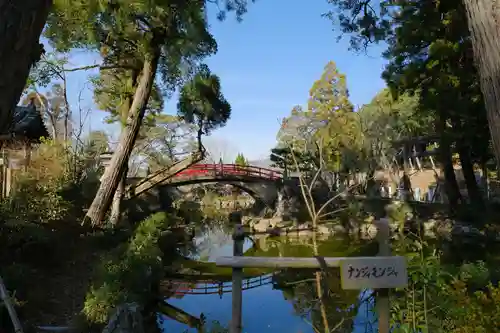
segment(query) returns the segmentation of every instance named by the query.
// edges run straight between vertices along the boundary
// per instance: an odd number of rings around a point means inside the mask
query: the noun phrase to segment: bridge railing
[[[214,175],[221,176],[225,175],[244,176],[273,180],[282,179],[282,172],[266,168],[251,166],[245,166],[233,164],[195,164],[177,174],[174,178],[185,177],[190,177],[204,175]]]

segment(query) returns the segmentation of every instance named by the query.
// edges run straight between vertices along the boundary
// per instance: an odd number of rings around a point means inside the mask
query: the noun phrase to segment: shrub
[[[83,207],[84,196],[91,192],[86,183],[98,181],[98,173],[95,167],[95,161],[90,164],[86,163],[87,157],[73,152],[71,147],[67,146],[60,142],[44,140],[32,153],[29,165],[23,170],[16,170],[11,195],[0,204],[0,214],[4,221],[9,221],[17,223],[50,223],[56,221],[67,221],[69,216],[74,222],[76,217],[74,206],[78,204]]]
[[[465,281],[457,280],[448,288],[448,297],[453,301],[454,305],[449,311],[445,320],[445,324],[444,331],[452,333],[491,333],[500,331],[499,325],[500,321],[500,286],[489,283],[484,291],[478,291],[471,293],[468,289]]]
[[[162,254],[158,245],[158,241],[163,231],[169,226],[171,219],[164,213],[156,213],[140,223],[128,243],[117,249],[108,257],[103,259],[101,266],[97,273],[89,292],[86,297],[83,313],[90,323],[105,323],[112,310],[122,303],[136,302],[141,305],[148,304],[150,299],[157,297],[154,286],[163,278],[163,269]]]

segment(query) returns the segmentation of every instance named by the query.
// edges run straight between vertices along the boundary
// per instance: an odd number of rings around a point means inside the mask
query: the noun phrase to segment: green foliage
[[[238,153],[238,154],[235,159],[234,164],[242,166],[246,166],[248,165],[248,161],[247,160],[242,153]]]
[[[85,149],[88,153],[93,155],[93,156],[97,157],[101,154],[109,151],[109,138],[107,134],[103,131],[91,131],[88,135],[85,140]]]
[[[385,54],[390,61],[383,76],[394,91],[419,92],[420,110],[434,114],[441,119],[450,120],[449,132],[439,135],[447,135],[453,140],[464,140],[471,149],[472,156],[477,162],[488,160],[490,142],[488,125],[477,72],[474,65],[472,45],[467,24],[466,10],[462,2],[448,0],[438,3],[419,1],[403,1],[397,4],[401,14],[394,19],[394,38],[389,40],[389,47]],[[426,26],[425,32],[415,27]]]
[[[68,59],[65,54],[61,54],[54,52],[49,52],[51,53],[44,54],[41,60],[34,65],[31,69],[30,74],[27,81],[25,91],[36,88],[44,88],[48,87],[51,83],[64,81],[64,71],[65,67],[68,63]]]
[[[412,209],[405,203],[398,201],[396,201],[391,204],[386,206],[385,208],[387,215],[387,216],[391,222],[397,224],[401,226],[403,225],[407,217],[412,217]]]
[[[349,147],[357,144],[356,141],[359,136],[359,122],[350,102],[347,88],[345,75],[339,72],[334,62],[329,62],[324,68],[322,75],[312,86],[309,95],[308,105],[306,110],[299,106],[293,108],[290,116],[283,120],[278,136],[279,147],[287,148],[312,158],[311,162],[317,167],[321,164],[329,171],[339,170],[343,147]]]
[[[273,163],[274,166],[284,169],[286,168],[291,171],[309,171],[313,170],[314,164],[318,157],[309,152],[302,152],[297,150],[293,150],[293,154],[297,163],[298,169],[296,166],[292,154],[292,150],[289,148],[273,148],[271,151],[270,159]]]
[[[493,154],[487,115],[480,87],[480,80],[474,61],[473,41],[470,35],[467,11],[463,1],[444,0],[440,1],[420,1],[406,0],[400,1],[372,0],[366,1],[328,0],[334,10],[325,15],[336,22],[340,22],[342,32],[350,34],[353,48],[360,49],[367,47],[369,43],[383,41],[388,45],[384,55],[389,62],[383,74],[392,95],[397,98],[402,95],[416,95],[418,99],[417,117],[433,122],[426,132],[420,134],[437,136],[439,143],[438,160],[445,168],[446,193],[451,206],[455,209],[462,196],[453,173],[453,152],[458,152],[470,203],[475,206],[483,207],[483,199],[474,176],[474,164],[479,164],[484,168],[491,161]]]
[[[107,321],[109,315],[118,305],[129,302],[136,302],[140,304],[148,304],[151,300],[156,298],[155,287],[163,276],[162,252],[158,246],[158,241],[162,233],[169,226],[170,217],[163,213],[157,213],[142,221],[134,232],[128,243],[116,250],[110,258],[105,258],[87,295],[83,313],[90,322],[97,323],[103,323]]]
[[[56,221],[61,221],[66,217],[70,207],[70,203],[62,197],[61,193],[62,189],[61,185],[56,182],[42,183],[29,174],[21,175],[17,180],[13,194],[3,201],[0,206],[0,214],[2,218],[13,223],[20,224],[26,223],[47,224]]]
[[[312,86],[307,111],[298,106],[293,109],[290,116],[285,119],[278,134],[279,146],[272,151],[271,160],[282,168],[285,164],[292,169],[295,165],[291,153],[293,148],[296,161],[302,171],[317,169],[321,165],[324,170],[339,174],[359,171],[371,173],[378,169],[388,169],[392,164],[392,160],[400,150],[397,141],[411,137],[426,135],[432,132],[434,125],[434,119],[431,115],[420,113],[418,95],[414,96],[407,94],[394,98],[389,89],[382,90],[369,104],[365,105],[357,112],[353,112],[353,108],[348,98],[345,76],[340,73],[332,61],[325,66],[324,74]]]
[[[423,235],[410,234],[406,236],[400,234],[393,242],[392,249],[395,255],[404,255],[407,259],[409,281],[408,287],[398,290],[391,295],[391,323],[395,328],[394,333],[435,332],[439,333],[452,332],[458,333],[475,332],[498,332],[498,300],[500,288],[490,282],[495,280],[499,269],[493,264],[482,261],[470,262],[457,265],[446,263],[439,245],[425,239]],[[403,205],[397,208],[393,206],[392,210],[402,213],[406,210]]]
[[[500,321],[500,285],[494,285],[490,282],[484,291],[477,291],[472,293],[468,290],[467,285],[464,281],[456,280],[447,290],[447,295],[454,304],[449,310],[448,315],[449,317],[445,319],[443,332],[460,333],[467,333],[472,332],[477,333],[498,332],[498,324]]]
[[[350,36],[350,48],[357,51],[364,50],[372,43],[377,43],[391,36],[391,18],[397,14],[394,9],[395,1],[387,0],[327,0],[328,4],[332,5],[333,9],[322,15],[333,22],[335,28],[340,27],[339,40],[344,33]]]
[[[198,129],[198,142],[201,147],[201,134],[207,135],[216,128],[224,126],[229,119],[231,114],[231,107],[229,103],[222,94],[219,77],[211,73],[207,66],[201,66],[199,70],[194,77],[181,88],[177,105],[178,115],[188,123],[197,125]]]
[[[152,172],[170,165],[195,150],[196,146],[194,138],[195,129],[193,125],[187,123],[177,116],[165,114],[159,114],[153,120],[151,126],[144,126],[141,130],[141,136],[136,144],[136,150],[137,154],[145,158],[148,166]]]
[[[67,189],[77,182],[72,164],[74,162],[73,156],[61,143],[46,139],[33,153],[29,165],[15,177],[11,195],[2,202],[0,210],[2,218],[16,224],[30,223],[43,224],[67,220],[68,215],[72,206],[71,199],[63,196]],[[75,223],[74,218],[69,221]]]
[[[134,96],[137,78],[136,74],[130,71],[115,69],[111,70],[102,71],[99,76],[94,77],[92,80],[94,87],[94,100],[99,109],[110,113],[106,120],[109,124],[117,122],[124,126],[127,118],[129,109]],[[146,109],[146,114],[145,118],[148,125],[152,125],[155,118],[158,114],[162,112],[164,105],[163,97],[159,86],[154,84]]]
[[[157,111],[161,106],[160,94],[169,94],[197,69],[199,60],[214,53],[217,46],[208,29],[205,12],[205,3],[198,1],[136,1],[132,4],[128,1],[121,0],[110,3],[100,0],[86,0],[72,3],[62,0],[54,2],[53,12],[49,17],[45,31],[46,36],[57,50],[63,51],[78,47],[98,51],[103,59],[100,79],[96,81],[96,97],[102,109],[110,110],[112,115],[111,119],[124,119],[130,104],[126,102],[134,92],[135,81],[141,70],[146,58],[159,54],[158,77],[162,81],[154,86],[152,97],[148,106],[151,111]],[[111,71],[103,74],[102,71]]]

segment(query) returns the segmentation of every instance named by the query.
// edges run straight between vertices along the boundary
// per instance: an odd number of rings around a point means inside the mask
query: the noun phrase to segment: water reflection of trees
[[[264,236],[255,238],[256,249],[252,252],[252,256],[273,257],[310,257],[315,256],[315,246],[312,235],[305,234],[298,237],[289,237],[285,236],[277,237]],[[375,254],[378,246],[374,243],[369,241],[352,240],[347,237],[341,237],[333,235],[322,235],[322,237],[318,237],[316,244],[318,254],[323,256],[332,257],[356,256],[371,255]]]
[[[353,328],[353,319],[357,311],[352,305],[358,303],[358,296],[359,292],[355,291],[342,290],[340,286],[340,275],[338,270],[334,269],[327,272],[322,272],[323,277],[319,283],[323,284],[322,289],[323,293],[322,297],[318,297],[317,292],[317,286],[318,280],[314,277],[317,271],[313,270],[307,270],[287,269],[275,275],[274,280],[275,288],[281,290],[285,299],[292,303],[295,313],[303,319],[311,324],[314,332],[347,332],[351,333]],[[322,313],[322,305],[325,309]]]
[[[273,281],[275,288],[282,291],[285,299],[292,303],[295,313],[310,324],[315,332],[353,332],[353,323],[359,307],[359,291],[341,290],[340,275],[339,269],[328,269],[327,271],[309,270],[285,269],[275,275]],[[341,238],[333,236],[316,237],[312,236],[298,239],[287,237],[272,237],[256,242],[261,246],[255,251],[254,256],[310,257],[317,255],[332,257],[371,255],[376,252],[376,245],[369,242],[357,241],[346,238]]]

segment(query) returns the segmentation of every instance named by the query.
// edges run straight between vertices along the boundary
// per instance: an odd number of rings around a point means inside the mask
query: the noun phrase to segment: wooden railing
[[[245,176],[270,180],[282,179],[282,172],[266,168],[251,166],[244,166],[233,164],[195,164],[177,174],[172,178],[183,178],[201,176],[216,176],[223,177],[224,175],[233,176]]]
[[[192,165],[200,161],[204,158],[203,152],[195,152],[187,158],[177,162],[167,168],[161,169],[154,173],[149,175],[136,184],[132,185],[127,188],[127,195],[128,199],[136,197],[149,190],[155,186],[161,184],[170,178],[188,168]]]

